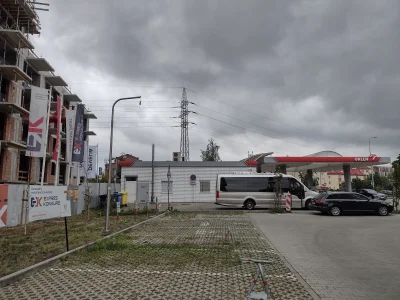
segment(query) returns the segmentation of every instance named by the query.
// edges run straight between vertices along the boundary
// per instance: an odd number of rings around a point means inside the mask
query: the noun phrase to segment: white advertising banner
[[[45,149],[45,142],[44,138],[47,138],[47,129],[46,127],[48,111],[49,95],[49,90],[33,86],[31,86],[31,98],[30,109],[29,122],[26,153],[26,156],[37,157],[43,157]]]
[[[67,200],[67,186],[51,186],[31,185],[29,192],[29,222],[40,220],[53,218],[66,217],[71,216],[71,204],[69,200]]]
[[[88,179],[95,179],[97,174],[97,146],[90,146],[89,145],[88,150],[87,169]]]
[[[66,123],[66,161],[67,163],[71,163],[72,159],[73,143],[74,137],[75,114],[75,110],[67,110],[65,111]]]

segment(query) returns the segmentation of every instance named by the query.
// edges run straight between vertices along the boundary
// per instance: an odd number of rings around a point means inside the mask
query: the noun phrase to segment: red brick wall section
[[[16,88],[17,88],[13,81],[9,81],[9,84],[6,98],[7,102],[11,102],[16,103]]]
[[[22,119],[22,118],[16,121],[19,122],[19,128],[18,139],[18,143],[22,143],[23,128]]]
[[[2,159],[1,164],[2,171],[1,172],[1,180],[10,180],[11,178],[11,173],[12,157],[12,153],[6,149],[2,151],[2,156],[1,154]]]
[[[35,175],[35,168],[37,163],[40,162],[39,159],[35,158],[31,157],[33,158],[30,158],[30,169],[28,177],[30,180],[30,184],[32,184],[36,183],[36,181],[34,177]]]

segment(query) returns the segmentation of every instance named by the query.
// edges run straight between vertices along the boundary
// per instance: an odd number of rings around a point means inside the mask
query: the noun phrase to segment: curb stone
[[[115,236],[119,234],[130,230],[140,225],[155,219],[165,216],[166,212],[158,215],[150,218],[137,224],[128,227],[92,242],[86,244],[77,248],[71,250],[67,252],[62,253],[58,255],[36,264],[10,274],[0,278],[0,287],[4,287],[22,279],[38,272],[59,262],[61,258],[65,257],[79,251],[87,248],[95,244],[104,240]]]

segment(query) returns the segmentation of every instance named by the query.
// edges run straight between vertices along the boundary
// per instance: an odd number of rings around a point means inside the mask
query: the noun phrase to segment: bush
[[[286,210],[283,208],[273,208],[268,211],[268,212],[273,214],[280,213],[284,213]]]
[[[131,215],[133,216],[134,214],[134,210],[132,209],[121,208],[121,210],[119,214],[120,216]],[[147,214],[146,208],[142,208],[144,209],[138,209],[136,212],[137,215],[143,215]],[[117,215],[117,211],[116,209],[112,209],[110,212],[111,217],[112,216],[116,216]],[[148,213],[151,214],[156,214],[157,211],[154,209],[148,209]]]

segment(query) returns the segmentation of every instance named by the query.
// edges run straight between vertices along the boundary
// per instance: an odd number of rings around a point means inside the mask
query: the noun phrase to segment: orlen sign
[[[379,157],[375,155],[371,155],[367,157],[356,157],[353,159],[357,162],[375,162],[380,160],[380,157]]]

